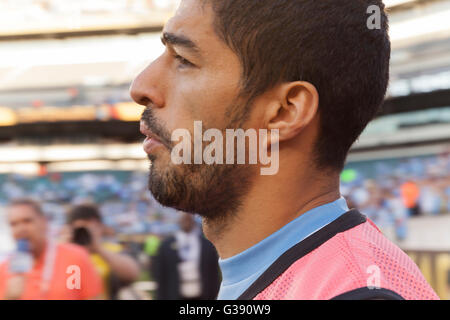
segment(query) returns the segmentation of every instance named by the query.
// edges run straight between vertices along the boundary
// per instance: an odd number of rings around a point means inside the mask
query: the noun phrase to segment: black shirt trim
[[[381,288],[373,288],[363,287],[338,295],[330,300],[406,300],[401,296],[392,290]]]
[[[354,209],[352,209],[321,229],[317,231],[285,252],[237,299],[240,300],[251,300],[271,284],[295,262],[314,250],[332,238],[337,234],[346,231],[366,222],[367,218],[358,211]]]

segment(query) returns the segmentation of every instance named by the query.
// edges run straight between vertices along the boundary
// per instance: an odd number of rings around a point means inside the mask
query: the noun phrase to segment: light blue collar
[[[257,244],[246,250],[228,259],[219,259],[219,263],[222,273],[223,280],[221,286],[218,299],[220,300],[237,299],[263,272],[285,252],[292,247],[309,236],[333,221],[349,210],[345,199],[342,197],[335,201],[315,208],[303,214]]]

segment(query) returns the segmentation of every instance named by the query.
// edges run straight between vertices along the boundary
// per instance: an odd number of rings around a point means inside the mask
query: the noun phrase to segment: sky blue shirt
[[[218,300],[235,300],[274,262],[286,251],[312,234],[335,220],[349,210],[345,199],[343,197],[333,202],[320,206],[308,211],[289,223],[279,230],[252,247],[228,259],[219,259],[219,263],[222,273],[223,278],[220,289]]]

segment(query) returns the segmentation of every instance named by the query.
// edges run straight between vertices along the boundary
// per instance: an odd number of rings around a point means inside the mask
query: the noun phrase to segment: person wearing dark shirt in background
[[[219,290],[220,276],[218,262],[218,256],[215,249],[209,241],[205,239],[197,227],[194,219],[192,215],[183,212],[179,221],[180,231],[166,239],[162,242],[157,254],[152,265],[152,271],[157,284],[156,300],[209,300],[216,299]]]

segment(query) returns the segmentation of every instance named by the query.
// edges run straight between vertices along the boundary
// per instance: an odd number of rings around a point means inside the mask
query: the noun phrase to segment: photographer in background
[[[75,207],[69,212],[68,219],[68,228],[65,240],[82,246],[88,249],[91,254],[91,258],[104,283],[106,297],[110,299],[115,299],[120,288],[129,284],[137,280],[139,275],[140,269],[136,261],[131,257],[123,252],[123,248],[120,244],[104,241],[104,234],[105,226],[103,225],[101,215],[97,207],[93,205],[80,205]]]

